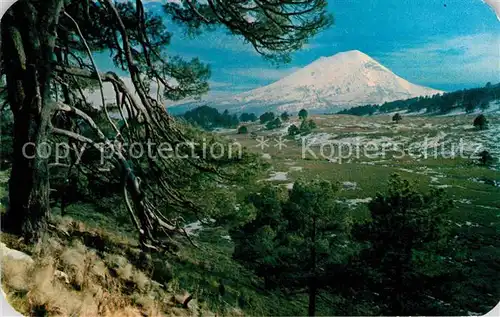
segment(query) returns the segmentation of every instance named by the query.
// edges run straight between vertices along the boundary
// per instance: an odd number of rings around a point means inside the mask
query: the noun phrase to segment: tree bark
[[[315,278],[311,278],[312,281],[311,282],[309,286],[309,299],[308,312],[308,316],[315,316],[316,310],[316,303],[317,289],[315,283]]]
[[[44,232],[50,209],[49,204],[49,178],[48,159],[44,152],[44,145],[47,139],[48,131],[54,105],[50,99],[50,79],[52,71],[51,67],[56,37],[56,30],[63,0],[26,1],[22,0],[12,6],[2,19],[2,52],[7,82],[8,100],[14,116],[14,128],[13,163],[9,185],[9,209],[2,222],[2,226],[5,230],[24,235],[27,240],[32,242],[38,240]]]

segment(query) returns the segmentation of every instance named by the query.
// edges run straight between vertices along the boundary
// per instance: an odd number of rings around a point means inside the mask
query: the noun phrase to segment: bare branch
[[[76,141],[88,144],[95,145],[95,143],[94,141],[79,134],[66,130],[53,127],[52,126],[52,131],[54,134],[64,136],[72,139]]]
[[[103,108],[105,112],[107,118],[109,122],[117,134],[115,138],[118,138],[121,134],[119,130],[116,126],[115,124],[110,117],[107,107],[104,94],[104,89],[102,80],[100,74],[99,76],[99,71],[92,55],[92,53],[83,35],[77,22],[66,12],[64,12],[64,15],[68,17],[73,23],[86,49],[92,64],[97,74],[97,78],[99,82],[102,102]]]
[[[57,109],[61,111],[71,112],[83,118],[90,126],[90,127],[94,129],[98,135],[101,141],[106,141],[106,137],[105,136],[101,130],[90,116],[89,116],[84,112],[75,107],[70,106],[60,102],[57,103]]]

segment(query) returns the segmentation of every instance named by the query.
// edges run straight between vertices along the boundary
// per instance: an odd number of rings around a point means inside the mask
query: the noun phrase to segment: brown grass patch
[[[52,228],[55,233],[36,246],[23,245],[22,252],[32,252],[33,264],[7,258],[2,258],[2,285],[9,302],[17,311],[26,316],[86,316],[93,317],[102,316],[106,317],[147,316],[187,316],[198,315],[193,311],[188,309],[174,308],[168,301],[173,296],[163,289],[160,284],[151,280],[152,268],[148,260],[143,272],[132,264],[125,256],[132,256],[132,261],[135,265],[143,254],[137,252],[137,243],[129,243],[123,238],[88,227],[84,224],[68,218],[63,218],[52,224]],[[16,249],[23,240],[9,235],[5,242],[11,249]]]

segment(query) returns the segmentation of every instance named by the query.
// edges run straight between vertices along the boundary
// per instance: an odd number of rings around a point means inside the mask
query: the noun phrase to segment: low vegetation
[[[484,130],[488,129],[488,121],[486,117],[482,114],[479,115],[479,116],[475,118],[473,124],[476,129],[480,130]]]
[[[266,112],[259,117],[261,125],[262,124],[265,124],[274,121],[276,118],[275,114],[272,112]]]
[[[266,168],[271,167],[276,171],[290,170],[287,177],[266,183],[250,181],[236,183],[236,187],[218,188],[216,201],[207,201],[214,222],[193,220],[187,228],[195,248],[185,239],[174,254],[149,254],[141,251],[125,209],[117,207],[118,197],[105,204],[104,196],[91,202],[76,201],[66,206],[65,217],[59,217],[60,201],[54,201],[54,217],[50,233],[44,242],[58,246],[54,251],[46,246],[43,255],[36,247],[17,242],[18,237],[3,234],[2,239],[9,247],[31,254],[37,270],[49,277],[51,288],[43,287],[49,293],[35,296],[35,285],[27,283],[24,291],[18,291],[9,270],[5,271],[4,288],[12,304],[21,312],[47,311],[48,316],[67,311],[85,315],[85,311],[108,315],[209,315],[213,312],[234,315],[308,315],[314,311],[316,315],[464,315],[489,311],[500,294],[495,282],[495,258],[498,254],[497,212],[500,206],[495,198],[499,193],[495,183],[500,177],[497,171],[478,166],[471,160],[436,158],[379,162],[363,157],[359,160],[374,165],[355,163],[334,164],[322,159],[300,159],[300,144],[289,144],[282,152],[274,152],[260,179],[266,179]],[[353,117],[314,116],[302,122],[314,121],[317,125],[310,137],[329,132],[342,138],[365,135],[368,126],[379,134],[368,134],[374,139],[382,137],[384,129],[398,129],[397,133],[386,131],[385,136],[424,134],[431,132],[422,128],[424,121],[435,129],[452,119],[406,118],[404,126],[390,124],[391,117],[376,117],[358,120]],[[483,132],[471,129],[470,117],[453,119],[455,125],[464,129],[462,136],[469,134],[475,138]],[[256,141],[243,134],[227,133],[254,151]],[[248,126],[257,137],[275,132],[255,123]],[[73,297],[73,301],[49,298],[54,286],[62,299]],[[46,274],[44,263],[52,263],[49,270],[66,274],[68,281],[58,273]],[[105,289],[106,299],[96,296],[95,289]],[[33,273],[24,273],[22,279],[34,281]],[[400,173],[387,183],[387,174]],[[96,268],[85,266],[88,262],[96,263]],[[235,196],[228,193],[240,187]],[[106,275],[110,284],[101,281]],[[238,208],[224,211],[230,205]]]
[[[400,123],[398,122],[402,121],[403,118],[402,118],[401,114],[397,113],[392,117],[392,121],[396,123]]]
[[[9,256],[13,251],[2,245],[2,287],[10,304],[21,314],[28,316],[162,316],[166,313],[181,316],[188,316],[194,314],[213,314],[198,303],[189,301],[183,290],[173,288],[168,284],[172,279],[172,269],[163,269],[169,265],[167,261],[157,262],[148,254],[142,252],[133,240],[118,236],[111,232],[89,227],[83,223],[66,217],[54,219],[51,223],[51,234],[36,247],[19,243],[16,237],[2,234],[2,241],[30,253],[31,257]]]
[[[238,129],[238,134],[248,134],[248,128],[245,126],[240,126]]]

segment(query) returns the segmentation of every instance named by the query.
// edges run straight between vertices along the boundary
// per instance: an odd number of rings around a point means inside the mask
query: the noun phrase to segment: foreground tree
[[[165,6],[164,15],[147,12],[141,0],[126,2],[115,2],[111,0],[70,1],[56,0],[21,0],[14,4],[1,20],[1,47],[0,78],[5,75],[8,95],[7,99],[14,118],[13,166],[10,182],[10,208],[2,223],[4,228],[22,234],[30,240],[36,240],[43,233],[49,212],[50,177],[48,155],[38,155],[43,152],[45,142],[51,139],[65,140],[80,147],[85,146],[94,151],[108,153],[100,173],[122,180],[124,199],[140,234],[143,247],[149,241],[154,244],[156,232],[174,233],[179,231],[178,213],[165,214],[154,206],[163,205],[170,210],[196,210],[192,201],[179,191],[182,181],[201,171],[217,174],[217,162],[194,158],[179,161],[170,157],[162,159],[135,158],[124,150],[124,144],[152,142],[158,144],[167,142],[175,147],[191,138],[164,110],[164,99],[176,100],[205,93],[208,89],[209,68],[196,59],[185,61],[178,57],[166,55],[165,50],[172,36],[167,30],[164,20],[167,16],[193,34],[219,26],[227,28],[232,34],[242,37],[266,58],[287,61],[290,53],[299,48],[312,36],[330,24],[325,0],[274,2],[255,0],[251,3],[226,0],[168,2]],[[129,74],[133,86],[131,90],[120,77],[114,72],[101,73],[92,59],[92,51],[107,51],[116,66]],[[113,88],[115,95],[114,108],[123,120],[121,125],[111,118],[103,87],[105,83]],[[98,111],[92,108],[84,92],[89,83],[100,90],[101,100]],[[64,165],[86,169],[70,158]]]
[[[256,219],[232,233],[232,237],[235,243],[235,258],[254,270],[260,276],[264,277],[267,288],[279,288],[296,294],[301,293],[308,294],[309,301],[308,310],[308,316],[314,316],[316,312],[316,301],[320,291],[328,285],[328,281],[334,280],[339,277],[334,275],[329,268],[345,263],[347,259],[354,249],[349,239],[350,222],[346,210],[339,208],[335,202],[337,188],[329,182],[321,181],[315,181],[307,183],[297,182],[288,195],[278,188],[272,187],[266,187],[259,194],[250,196],[250,201],[258,211]]]
[[[422,194],[416,191],[408,181],[402,179],[397,175],[393,175],[389,184],[389,190],[387,194],[379,194],[369,205],[372,220],[368,224],[357,227],[356,236],[370,246],[362,252],[360,257],[361,262],[356,266],[362,274],[359,280],[361,287],[366,287],[369,292],[363,293],[366,298],[372,298],[374,293],[378,295],[373,299],[380,308],[380,313],[384,315],[431,314],[436,312],[425,310],[434,304],[426,306],[422,303],[428,303],[428,296],[438,297],[436,291],[447,276],[451,275],[454,269],[454,263],[445,259],[455,252],[449,232],[451,228],[447,221],[447,215],[452,206],[452,202],[446,198],[443,190],[434,190],[427,194]]]

